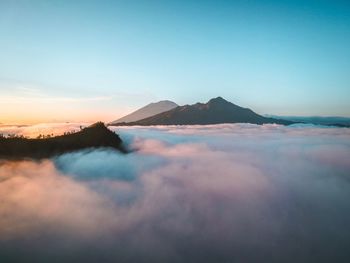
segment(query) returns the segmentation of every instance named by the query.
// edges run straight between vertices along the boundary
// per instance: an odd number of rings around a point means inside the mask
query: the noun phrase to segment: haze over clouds
[[[34,138],[40,134],[47,135],[52,134],[57,135],[61,135],[65,133],[63,132],[78,131],[82,125],[83,128],[91,124],[86,123],[40,123],[42,124],[30,125],[12,125],[0,124],[0,134],[7,135],[11,134],[18,135],[22,135],[27,137]]]
[[[19,162],[0,162],[0,256],[6,260],[25,260],[30,256],[34,261],[67,262],[260,262],[348,262],[350,257],[348,250],[350,239],[349,223],[350,219],[350,129],[309,126],[294,126],[234,124],[201,126],[113,127],[128,145],[137,151],[125,156],[108,149],[91,150],[67,154],[40,162],[25,161]],[[30,127],[13,129],[12,133],[25,133],[35,136],[34,131],[46,134]],[[61,133],[63,128],[80,126],[62,126],[45,126],[45,131]]]

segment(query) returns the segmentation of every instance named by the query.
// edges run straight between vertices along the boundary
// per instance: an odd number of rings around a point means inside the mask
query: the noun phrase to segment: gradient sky
[[[152,101],[169,99],[181,104],[190,104],[200,101],[206,101],[212,97],[221,96],[239,105],[251,108],[260,114],[294,115],[327,115],[350,116],[350,1],[301,1],[295,0],[261,1],[13,1],[0,0],[0,123],[20,123],[63,121],[110,121]]]

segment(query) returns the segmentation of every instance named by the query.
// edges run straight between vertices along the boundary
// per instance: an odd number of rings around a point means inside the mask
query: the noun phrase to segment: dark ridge
[[[263,124],[272,123],[285,125],[289,125],[296,122],[272,118],[265,117],[258,114],[247,108],[244,108],[234,104],[220,97],[210,99],[207,103],[198,103],[191,105],[180,106],[173,109],[135,122],[120,123],[117,125],[123,126],[142,125],[140,126],[157,125],[204,125],[209,124],[232,123],[240,123]]]
[[[74,133],[67,133],[64,135],[41,139],[32,139],[20,137],[8,138],[0,137],[0,158],[5,159],[25,159],[23,158],[38,159],[47,158],[62,154],[79,150],[91,148],[108,147],[119,151],[123,153],[127,152],[123,146],[122,141],[118,135],[106,127],[101,121]]]

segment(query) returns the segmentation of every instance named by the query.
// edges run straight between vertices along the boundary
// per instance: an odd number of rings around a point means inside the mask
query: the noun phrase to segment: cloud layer
[[[20,261],[29,258],[37,261],[94,262],[328,262],[348,262],[350,255],[347,248],[350,241],[350,202],[350,129],[326,128],[302,126],[288,127],[273,125],[224,124],[207,126],[121,127],[114,128],[131,147],[138,151],[128,155],[121,155],[108,149],[72,153],[41,162],[2,162],[0,166],[0,253],[4,259]]]

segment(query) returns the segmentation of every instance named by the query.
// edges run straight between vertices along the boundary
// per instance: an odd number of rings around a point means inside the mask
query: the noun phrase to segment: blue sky
[[[162,1],[11,1],[1,0],[0,5],[0,109],[4,116],[0,122],[58,121],[89,120],[101,119],[109,121],[152,101],[167,99],[183,104],[206,101],[212,97],[221,96],[239,105],[251,108],[259,113],[286,115],[327,115],[350,116],[350,2],[344,1]]]

